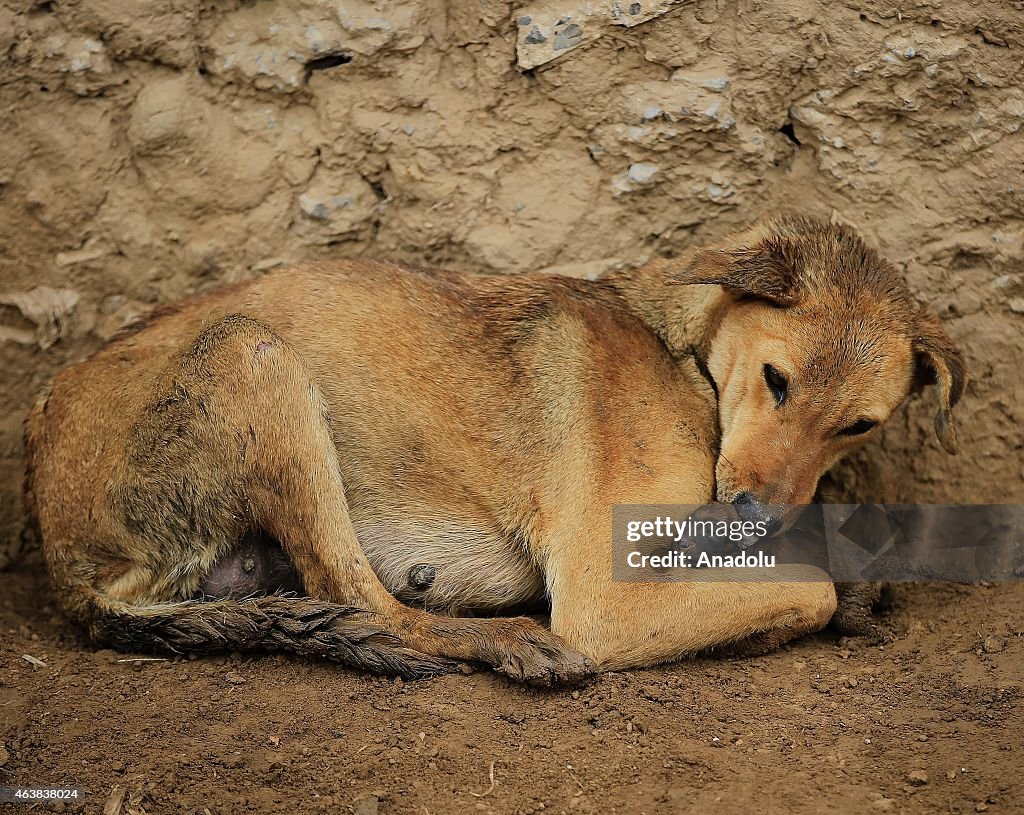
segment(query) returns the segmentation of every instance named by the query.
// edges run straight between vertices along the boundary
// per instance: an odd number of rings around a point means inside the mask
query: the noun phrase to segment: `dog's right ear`
[[[942,329],[939,319],[935,315],[922,311],[912,343],[912,350],[915,355],[915,373],[912,389],[918,391],[928,384],[935,384],[938,390],[939,405],[935,418],[935,432],[945,450],[951,454],[957,454],[959,446],[952,411],[965,392],[968,376],[962,355]]]
[[[673,284],[717,284],[738,295],[763,299],[780,306],[790,306],[800,301],[803,293],[797,273],[792,260],[787,258],[784,245],[780,242],[768,241],[755,247],[728,250],[720,249],[704,249],[696,251],[684,269],[667,274],[666,281]]]

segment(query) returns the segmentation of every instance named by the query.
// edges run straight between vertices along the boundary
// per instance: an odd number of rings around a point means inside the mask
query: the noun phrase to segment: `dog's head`
[[[962,357],[942,330],[938,318],[918,305],[893,266],[868,247],[852,229],[796,216],[782,216],[764,221],[717,247],[698,251],[671,279],[680,284],[718,284],[728,295],[709,329],[704,362],[718,392],[721,436],[717,473],[717,500],[735,503],[741,515],[777,522],[770,507],[810,502],[820,477],[840,458],[874,435],[909,393],[930,383],[937,384],[939,405],[934,428],[943,447],[952,454],[958,450],[952,411],[965,389],[967,377]]]

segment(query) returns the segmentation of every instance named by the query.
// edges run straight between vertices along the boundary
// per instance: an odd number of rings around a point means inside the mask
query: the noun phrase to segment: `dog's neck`
[[[661,339],[675,357],[693,354],[701,361],[705,360],[725,306],[730,298],[719,285],[683,285],[666,282],[672,268],[679,266],[679,260],[656,259],[638,268],[614,272],[601,279],[623,297],[629,309]]]

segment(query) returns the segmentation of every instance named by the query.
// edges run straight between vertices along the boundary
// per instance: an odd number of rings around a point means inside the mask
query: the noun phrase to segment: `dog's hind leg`
[[[413,649],[436,656],[483,662],[514,678],[543,683],[587,674],[590,664],[544,628],[527,619],[461,619],[436,616],[401,605],[379,582],[359,544],[349,517],[337,455],[323,398],[301,358],[270,328],[248,317],[231,315],[209,326],[170,364],[159,386],[159,396],[135,427],[129,446],[125,476],[117,492],[126,525],[162,547],[165,573],[171,581],[184,579],[177,563],[191,557],[183,549],[189,539],[236,541],[248,526],[262,529],[278,540],[293,561],[311,598],[371,611],[375,623]],[[195,592],[202,575],[196,575],[189,586],[164,586]]]

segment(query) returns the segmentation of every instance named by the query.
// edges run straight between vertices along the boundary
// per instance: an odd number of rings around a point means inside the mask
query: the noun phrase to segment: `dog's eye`
[[[766,363],[763,368],[763,373],[766,384],[768,388],[774,396],[777,406],[781,406],[787,397],[788,389],[788,381],[784,375],[772,365]]]
[[[855,436],[864,434],[870,431],[877,425],[877,421],[862,419],[849,426],[839,431],[839,435],[846,436]]]

